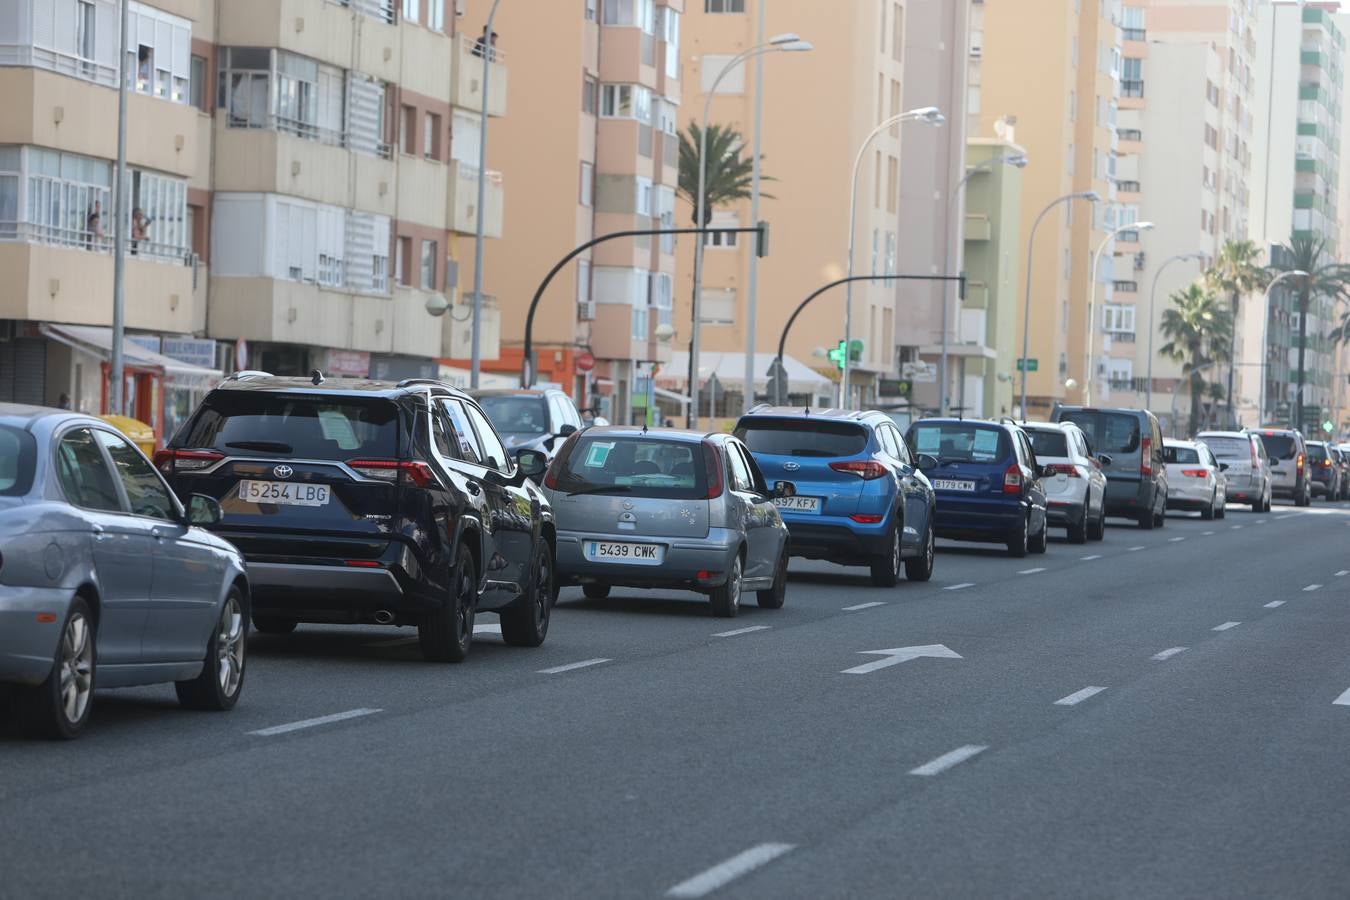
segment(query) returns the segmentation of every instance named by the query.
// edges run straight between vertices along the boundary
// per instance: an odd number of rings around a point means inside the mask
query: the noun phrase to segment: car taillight
[[[850,516],[852,520],[861,524],[876,524],[882,522],[883,516],[879,514],[854,514]]]
[[[1062,474],[1072,478],[1077,478],[1081,477],[1076,466],[1071,464],[1051,464],[1044,467],[1048,473],[1055,474]]]
[[[1151,437],[1143,437],[1141,440],[1141,459],[1139,472],[1143,476],[1151,476],[1153,473],[1152,456],[1152,441]]]
[[[404,480],[419,488],[429,487],[435,480],[434,472],[426,462],[407,460],[403,461],[389,460],[349,460],[346,465],[364,477],[392,483]]]
[[[706,474],[708,487],[706,497],[708,499],[716,499],[722,495],[724,487],[721,456],[716,446],[708,441],[703,443]]]
[[[832,470],[856,475],[865,480],[869,480],[884,477],[888,472],[887,468],[882,464],[873,460],[834,461],[828,465]]]
[[[224,459],[224,455],[216,451],[183,450],[169,449],[165,448],[155,453],[153,459],[154,464],[163,474],[168,475],[178,472],[194,471],[204,469]]]
[[[1197,478],[1207,478],[1209,474],[1209,470],[1205,468],[1199,469],[1182,469],[1182,476]]]
[[[1330,468],[1332,464],[1329,459],[1325,459],[1321,461],[1321,466],[1324,468]]]
[[[1016,494],[1021,492],[1023,480],[1022,472],[1019,464],[1013,463],[1005,472],[1002,491],[1005,493]]]
[[[1300,453],[1296,457],[1296,470],[1301,471],[1304,467],[1305,457],[1304,459],[1304,454]]]

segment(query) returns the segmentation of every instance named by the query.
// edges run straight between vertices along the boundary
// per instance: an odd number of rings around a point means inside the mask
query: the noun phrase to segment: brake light
[[[1299,453],[1296,457],[1296,471],[1302,471],[1304,467],[1305,459],[1303,453]]]
[[[1205,468],[1199,469],[1182,469],[1182,475],[1187,477],[1202,478],[1207,478],[1209,475],[1209,470]]]
[[[865,481],[883,477],[888,474],[887,468],[882,464],[873,460],[854,460],[850,461],[830,462],[829,467],[833,470],[856,475]]]
[[[708,486],[706,499],[716,499],[722,495],[724,487],[721,456],[716,446],[708,441],[704,441],[704,459]]]
[[[861,524],[877,524],[882,521],[883,516],[879,514],[855,514],[850,516],[852,520]]]
[[[1003,487],[1003,493],[1016,494],[1021,492],[1023,481],[1023,477],[1020,465],[1016,463],[1012,463],[1005,472]]]
[[[1153,472],[1152,457],[1152,441],[1151,437],[1143,437],[1141,440],[1141,459],[1139,472],[1143,476],[1152,476]]]
[[[179,471],[194,471],[204,469],[223,459],[225,455],[214,451],[166,449],[155,452],[153,459],[155,466],[164,474],[169,475]]]
[[[435,482],[434,472],[426,462],[412,460],[351,460],[346,464],[361,476],[389,483],[404,481],[409,482],[415,487],[426,488]]]
[[[1321,466],[1324,468],[1330,468],[1332,463],[1329,459],[1325,459],[1321,461]]]
[[[372,568],[377,568],[381,567],[381,562],[372,560],[345,560],[344,563],[346,567]]]
[[[1050,464],[1044,467],[1046,471],[1052,474],[1062,474],[1072,478],[1077,478],[1081,477],[1076,466],[1071,464]]]

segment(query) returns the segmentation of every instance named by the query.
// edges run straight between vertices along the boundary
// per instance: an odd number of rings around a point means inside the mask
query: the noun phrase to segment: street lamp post
[[[1024,313],[1020,387],[1021,403],[1021,418],[1027,421],[1027,363],[1029,348],[1029,321],[1032,285],[1032,262],[1036,232],[1044,217],[1057,205],[1070,202],[1076,199],[1084,199],[1094,203],[1100,200],[1100,196],[1094,191],[1069,193],[1053,200],[1043,208],[1033,223],[1028,243],[1024,305]]]
[[[1105,236],[1096,249],[1092,258],[1090,272],[1090,285],[1089,304],[1087,310],[1087,334],[1084,377],[1084,405],[1091,405],[1092,390],[1096,372],[1093,362],[1095,347],[1095,301],[1099,260],[1106,246],[1112,242],[1116,236],[1126,231],[1144,231],[1154,229],[1154,223],[1146,221],[1132,223],[1118,227]]]
[[[890,117],[880,123],[866,136],[858,150],[853,164],[850,187],[849,221],[846,264],[846,277],[852,279],[856,229],[857,184],[864,155],[871,142],[881,133],[891,127],[907,121],[921,121],[937,126],[946,121],[939,108],[930,106],[911,110]],[[840,408],[848,408],[851,367],[851,332],[852,280],[846,282],[844,355],[840,386]]]
[[[1261,351],[1264,360],[1267,353],[1267,334],[1269,318],[1269,301],[1274,288],[1279,282],[1287,278],[1296,277],[1306,277],[1310,274],[1302,270],[1290,270],[1275,277],[1266,288],[1263,298],[1263,313]],[[1258,418],[1264,420],[1267,402],[1266,385],[1267,379],[1264,367],[1261,374],[1261,390],[1259,396],[1259,403]],[[1297,400],[1301,407],[1303,397],[1299,396]],[[1257,421],[1258,426],[1263,423]]]
[[[485,207],[489,95],[489,82],[492,63],[495,57],[495,48],[491,39],[494,20],[501,0],[494,0],[486,21],[482,52],[482,87],[478,157],[478,169],[476,205],[474,287],[472,310],[470,387],[479,388],[481,364],[481,324],[483,304],[482,299],[485,227]]]
[[[117,69],[118,82],[118,110],[117,143],[114,184],[115,195],[112,204],[114,235],[114,273],[112,323],[110,358],[109,413],[120,416],[124,411],[124,360],[123,353],[125,296],[124,292],[125,270],[126,228],[130,218],[124,204],[130,193],[127,187],[127,105],[128,79],[134,76],[127,63],[129,36],[129,11],[128,0],[120,0],[118,14],[120,51]]]
[[[1146,365],[1146,398],[1145,409],[1150,409],[1152,404],[1153,380],[1154,342],[1155,327],[1154,322],[1154,315],[1157,284],[1164,269],[1171,263],[1193,259],[1202,260],[1206,257],[1202,252],[1191,253],[1174,255],[1163,261],[1158,267],[1153,280],[1149,296],[1147,324],[1148,332],[1148,345]]]
[[[964,213],[963,192],[970,178],[978,172],[991,170],[995,165],[1004,164],[1011,165],[1019,169],[1023,168],[1029,163],[1025,154],[1017,153],[1000,155],[970,167],[953,189],[953,214],[962,218]],[[944,285],[943,292],[941,318],[941,348],[939,364],[939,396],[938,401],[939,415],[945,416],[947,412],[949,341],[949,309],[951,304]],[[958,270],[962,268],[962,249],[964,229],[958,228],[957,250]]]
[[[704,228],[706,215],[705,203],[707,159],[707,130],[711,102],[716,93],[717,87],[726,75],[750,58],[770,52],[800,52],[812,50],[814,46],[793,32],[773,36],[768,42],[751,47],[733,57],[721,69],[706,92],[700,123],[697,192],[695,199],[695,217],[697,227]],[[698,416],[697,389],[698,360],[700,348],[701,289],[705,238],[700,235],[695,248],[689,369],[690,394],[694,401],[688,407],[687,426],[693,428]],[[753,379],[746,383],[753,386]]]

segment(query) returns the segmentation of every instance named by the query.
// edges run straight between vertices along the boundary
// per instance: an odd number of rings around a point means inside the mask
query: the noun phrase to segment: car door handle
[[[94,524],[91,529],[96,541],[103,541],[106,537],[105,529],[100,525]]]
[[[161,533],[159,528],[152,528],[150,533],[152,537],[158,541],[162,541],[163,537]]]
[[[466,483],[466,488],[469,493],[476,496],[482,491],[480,487],[476,482],[470,481]]]

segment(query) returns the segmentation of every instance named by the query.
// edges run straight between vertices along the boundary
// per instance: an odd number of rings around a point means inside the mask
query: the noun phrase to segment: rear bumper
[[[1083,512],[1085,502],[1081,499],[1075,501],[1066,497],[1052,497],[1047,500],[1046,514],[1048,523],[1052,525],[1063,526],[1075,525],[1079,522]]]
[[[1206,486],[1170,487],[1166,505],[1170,509],[1202,509],[1208,507],[1217,492]]]
[[[812,517],[804,520],[800,517],[789,518],[785,514],[784,519],[789,531],[790,553],[794,556],[813,559],[822,559],[842,563],[865,562],[876,556],[890,553],[890,530],[893,523],[889,517],[877,524],[861,524],[848,519]]]
[[[48,677],[54,666],[56,649],[71,600],[71,590],[65,589],[18,587],[0,587],[0,683],[40,684]],[[38,623],[38,614],[48,614],[56,617],[54,622]]]
[[[560,584],[602,583],[607,585],[639,587],[665,587],[702,590],[723,584],[741,543],[740,533],[725,529],[713,528],[705,538],[646,538],[632,533],[610,534],[559,532],[556,541],[556,564]],[[597,562],[587,559],[583,553],[583,542],[590,540],[650,543],[665,547],[661,565],[650,565],[615,562]],[[698,579],[699,572],[717,573],[715,577]]]
[[[361,568],[333,565],[250,562],[247,566],[251,595],[251,606],[254,613],[316,622],[347,623],[373,622],[374,613],[381,610],[414,616],[439,607],[445,601],[415,582],[404,573],[390,568]]]
[[[989,542],[1004,542],[1010,533],[1022,526],[1026,512],[1021,503],[998,503],[983,499],[975,500],[945,496],[940,496],[937,503],[935,518],[937,536],[950,539]]]
[[[1135,518],[1143,511],[1151,509],[1155,503],[1153,482],[1136,477],[1132,479],[1112,479],[1108,477],[1104,501],[1107,515]]]

